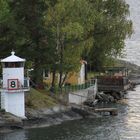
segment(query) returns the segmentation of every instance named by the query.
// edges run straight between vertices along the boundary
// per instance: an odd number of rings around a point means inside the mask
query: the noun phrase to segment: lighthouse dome
[[[25,62],[25,59],[21,58],[17,56],[16,56],[14,51],[12,51],[11,54],[12,55],[1,60],[1,62]]]

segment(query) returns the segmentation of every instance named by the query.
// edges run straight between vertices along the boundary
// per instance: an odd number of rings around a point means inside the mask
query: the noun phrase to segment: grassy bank
[[[57,100],[56,100],[50,96],[49,95],[46,91],[37,90],[32,88],[31,89],[27,94],[26,92],[25,104],[26,102],[26,107],[36,109],[44,108],[48,108],[52,106],[54,106],[58,103]]]

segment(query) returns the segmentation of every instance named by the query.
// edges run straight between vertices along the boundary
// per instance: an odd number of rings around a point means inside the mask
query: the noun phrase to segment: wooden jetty
[[[99,113],[105,112],[109,112],[110,114],[111,115],[116,116],[114,115],[118,115],[118,111],[117,108],[97,108],[96,107],[95,112],[101,112]]]
[[[118,109],[116,108],[96,108],[83,105],[79,106],[81,105],[71,104],[72,110],[80,114],[85,116],[88,115],[95,115],[95,113],[102,113],[109,112],[110,114],[110,115],[114,116],[118,115]]]

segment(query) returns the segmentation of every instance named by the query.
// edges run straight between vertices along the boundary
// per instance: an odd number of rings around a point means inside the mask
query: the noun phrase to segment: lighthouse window
[[[7,62],[3,64],[3,67],[6,68],[14,68],[23,67],[24,65],[23,61],[22,63],[20,62]]]

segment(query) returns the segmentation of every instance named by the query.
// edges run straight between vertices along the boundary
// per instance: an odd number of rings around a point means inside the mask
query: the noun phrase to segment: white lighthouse
[[[13,114],[22,118],[25,118],[25,107],[24,92],[29,90],[29,80],[24,78],[24,67],[25,59],[20,58],[15,55],[15,52],[12,51],[10,56],[6,58],[1,60],[2,66],[2,71],[3,77],[2,81],[1,94],[1,107],[3,110],[4,108],[6,112],[9,112]]]

